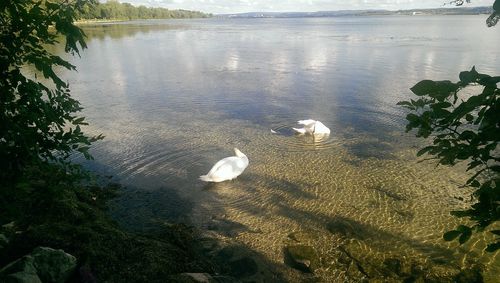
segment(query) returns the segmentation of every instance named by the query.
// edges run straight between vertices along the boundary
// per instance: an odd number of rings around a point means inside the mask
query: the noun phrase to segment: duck
[[[300,134],[322,135],[329,135],[331,130],[327,127],[321,122],[316,120],[308,119],[306,120],[300,120],[296,123],[300,124],[305,126],[302,128],[292,128],[294,131]]]
[[[249,161],[248,157],[238,149],[234,147],[235,156],[226,157],[220,160],[213,166],[207,174],[199,177],[200,180],[206,182],[221,182],[234,179],[243,173],[243,171],[248,167]]]

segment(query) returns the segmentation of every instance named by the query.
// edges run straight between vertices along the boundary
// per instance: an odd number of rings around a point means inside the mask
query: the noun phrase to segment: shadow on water
[[[269,188],[265,200],[274,204],[272,211],[262,210],[262,199],[246,199],[239,203],[227,204],[230,208],[236,210],[245,215],[250,214],[258,218],[272,215],[286,218],[293,222],[300,223],[304,229],[325,230],[336,236],[340,237],[344,243],[349,243],[354,240],[367,246],[376,253],[362,255],[368,260],[370,256],[382,256],[386,254],[398,254],[404,258],[409,255],[416,256],[424,261],[429,260],[432,264],[445,265],[456,270],[460,270],[460,263],[456,256],[456,251],[434,244],[415,239],[401,233],[387,231],[368,223],[364,223],[345,216],[331,216],[317,211],[300,209],[291,204],[298,201],[316,198],[313,194],[306,190],[315,185],[307,183],[296,184],[280,179],[252,174],[245,174],[238,182],[233,182],[205,185],[204,190],[215,193],[220,189],[236,189],[242,184],[248,184],[245,179],[259,180],[259,187]],[[208,228],[226,236],[233,237],[243,232],[256,233],[262,233],[260,227],[253,227],[231,220],[214,217]],[[379,186],[366,188],[374,191],[383,196],[398,202],[409,201],[405,196],[399,195]],[[245,192],[250,195],[258,193],[257,187],[251,186],[245,186]],[[406,215],[405,221],[411,221],[412,217]],[[478,256],[477,254],[466,251],[471,255]]]
[[[389,233],[369,224],[362,223],[358,221],[342,216],[335,216],[333,217],[325,218],[326,222],[326,227],[329,232],[340,236],[346,239],[354,239],[361,241],[374,247],[383,247],[387,251],[397,252],[399,250],[406,250],[409,248],[420,253],[433,262],[441,264],[447,264],[458,265],[454,256],[454,251],[435,245],[421,242],[398,233]],[[397,243],[391,247],[388,247],[384,242]]]
[[[113,200],[110,206],[110,212],[113,218],[119,223],[126,228],[135,231],[145,231],[153,228],[162,222],[190,224],[189,214],[193,208],[193,202],[181,197],[174,188],[162,187],[151,190],[128,186],[130,187],[123,187],[117,198]]]
[[[351,154],[356,157],[362,160],[367,158],[388,159],[394,159],[393,153],[395,149],[392,145],[385,143],[380,142],[382,141],[367,141],[365,142],[360,142],[353,144],[346,145],[346,147]]]
[[[262,210],[260,199],[246,199],[240,203],[230,204],[231,208],[247,214],[251,214],[257,217],[264,217],[269,214],[277,215],[308,226],[319,227],[348,240],[353,239],[362,241],[374,247],[384,247],[394,252],[401,250],[414,250],[437,263],[454,262],[454,251],[436,245],[422,242],[406,236],[400,233],[387,232],[372,225],[364,223],[342,216],[331,216],[315,211],[309,211],[297,208],[290,204],[296,201],[314,199],[314,195],[306,190],[315,184],[306,183],[296,184],[280,179],[267,176],[258,176],[254,174],[247,174],[237,180],[220,183],[211,183],[204,186],[203,190],[215,193],[219,190],[236,189],[242,184],[248,184],[245,179],[259,180],[258,186],[269,189],[266,197],[267,201],[272,202],[275,206],[272,211]],[[221,218],[213,217],[211,223],[206,227],[226,236],[235,236],[243,232],[260,233],[260,227],[251,227],[234,221]],[[404,197],[379,186],[367,188],[373,190],[382,195],[399,202],[408,200]],[[245,186],[246,194],[252,195],[257,193],[258,189],[252,186]],[[388,246],[388,241],[392,246]]]

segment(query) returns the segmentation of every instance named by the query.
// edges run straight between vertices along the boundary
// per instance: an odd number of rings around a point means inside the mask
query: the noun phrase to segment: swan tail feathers
[[[203,175],[199,177],[200,180],[206,182],[210,182],[212,181],[210,177],[207,175]]]

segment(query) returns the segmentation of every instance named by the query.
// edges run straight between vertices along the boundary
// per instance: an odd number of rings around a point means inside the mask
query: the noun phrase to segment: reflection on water
[[[104,133],[107,138],[92,149],[97,161],[89,164],[131,186],[115,204],[114,214],[125,224],[141,229],[160,221],[184,221],[214,231],[222,237],[230,237],[258,252],[281,269],[289,281],[305,276],[283,265],[283,247],[290,241],[290,235],[301,235],[303,241],[320,251],[321,265],[315,273],[327,282],[348,277],[349,273],[340,267],[342,256],[357,254],[359,258],[394,263],[394,257],[422,264],[433,262],[432,272],[437,274],[479,263],[486,266],[486,280],[492,282],[500,267],[498,254],[483,254],[486,234],[477,235],[465,246],[444,242],[440,235],[460,222],[448,212],[468,206],[466,190],[456,190],[467,178],[461,168],[436,168],[432,162],[417,163],[414,157],[420,142],[404,133],[404,112],[394,104],[410,97],[409,87],[421,79],[454,79],[459,72],[473,66],[484,73],[498,73],[500,53],[498,30],[483,28],[483,17],[381,17],[310,19],[224,19],[134,22],[108,25],[85,26],[89,47],[75,63],[79,73],[65,73],[76,97],[84,104],[90,133]],[[249,156],[250,163],[245,172],[234,181],[208,185],[198,180],[218,160],[230,154],[235,146]],[[333,131],[327,139],[317,140],[310,136],[295,135],[291,129],[301,119],[319,119]],[[476,48],[476,42],[481,42],[481,51]]]

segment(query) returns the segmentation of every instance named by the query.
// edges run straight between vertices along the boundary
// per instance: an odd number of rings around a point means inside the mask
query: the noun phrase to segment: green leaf
[[[479,188],[481,185],[479,181],[475,180],[473,180],[469,185],[472,187]]]
[[[500,236],[500,230],[493,230],[491,231],[490,232],[496,235]]]
[[[452,104],[448,102],[438,102],[440,103],[436,103],[430,106],[433,108],[447,108],[451,106],[452,106]]]
[[[468,211],[451,211],[450,214],[456,217],[462,218],[460,217],[466,217],[470,216],[470,212]]]
[[[458,236],[462,234],[462,232],[455,230],[451,230],[453,231],[449,231],[445,233],[444,232],[443,239],[446,241],[451,241],[458,237]]]
[[[478,80],[479,79],[479,75],[477,71],[476,72],[475,67],[474,67],[470,70],[472,71],[464,71],[459,74],[459,80],[465,84],[469,84]]]
[[[474,120],[474,116],[472,116],[472,115],[468,113],[469,114],[466,114],[465,118],[468,122],[472,122]]]
[[[411,102],[407,101],[401,101],[399,102],[395,105],[408,106],[413,106]]]
[[[494,252],[498,250],[499,248],[500,250],[500,242],[495,242],[497,243],[488,244],[487,248],[485,250],[488,252]]]
[[[434,89],[436,85],[436,84],[434,81],[430,80],[423,80],[419,82],[416,85],[409,89],[416,95],[419,96],[423,96],[428,94],[432,92]]]
[[[500,165],[492,165],[494,166],[489,166],[489,169],[495,172],[500,173]]]
[[[412,113],[411,113],[407,115],[406,118],[408,121],[412,122],[420,120],[420,117]]]
[[[469,229],[465,231],[460,235],[459,239],[459,243],[462,244],[463,244],[469,240],[472,234],[472,233],[471,229]]]

